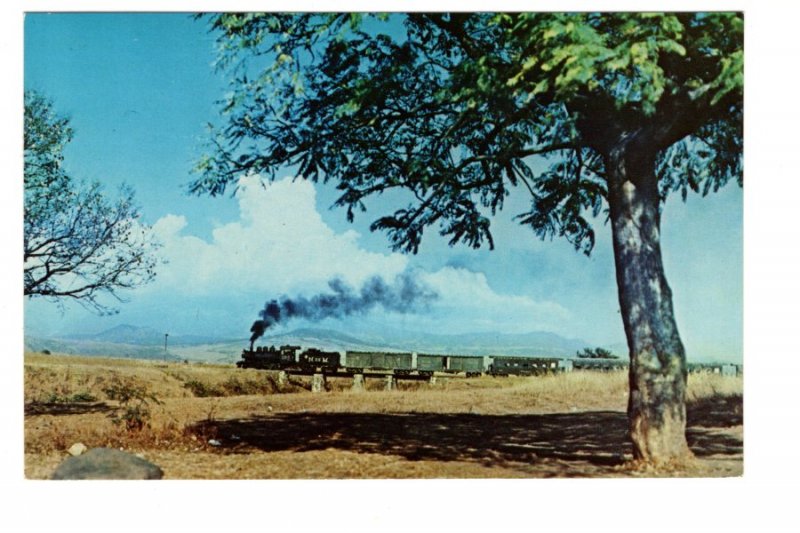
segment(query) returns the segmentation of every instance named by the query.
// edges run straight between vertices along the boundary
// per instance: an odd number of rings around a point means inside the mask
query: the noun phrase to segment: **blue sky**
[[[524,190],[517,191],[493,222],[495,251],[450,247],[430,230],[417,257],[392,253],[383,234],[368,232],[369,221],[396,206],[387,197],[370,200],[368,212],[349,225],[342,210],[330,210],[335,190],[292,179],[289,169],[268,187],[245,181],[238,197],[212,198],[186,195],[191,167],[202,151],[206,123],[217,120],[215,101],[226,92],[225,81],[213,72],[214,44],[203,23],[183,14],[28,14],[25,19],[25,86],[51,96],[58,111],[71,117],[76,136],[66,152],[66,167],[73,177],[103,181],[111,194],[124,181],[135,188],[145,222],[152,225],[164,244],[162,255],[170,262],[162,266],[156,283],[130,292],[116,317],[100,317],[72,304],[62,313],[55,305],[37,300],[25,301],[25,330],[36,335],[99,331],[123,322],[179,333],[203,333],[248,338],[250,325],[265,301],[283,294],[311,294],[325,289],[327,279],[337,275],[355,286],[375,273],[390,278],[410,268],[441,295],[427,312],[402,316],[380,312],[321,324],[344,331],[356,332],[389,327],[441,332],[491,331],[512,332],[547,330],[595,345],[621,343],[625,340],[618,308],[609,228],[596,219],[597,243],[591,258],[578,253],[565,241],[541,241],[512,220],[526,205]],[[694,195],[684,204],[676,195],[666,202],[662,222],[665,270],[673,291],[676,317],[690,359],[742,360],[742,189],[731,185],[705,199]]]

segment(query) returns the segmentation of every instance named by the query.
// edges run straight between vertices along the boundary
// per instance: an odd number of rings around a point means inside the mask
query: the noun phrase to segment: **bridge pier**
[[[385,377],[385,381],[384,390],[388,391],[395,390],[396,388],[396,379],[394,375],[388,375]]]
[[[287,372],[282,370],[278,372],[277,383],[279,387],[282,387],[288,384],[289,381]]]
[[[324,374],[313,374],[311,388],[311,392],[321,392],[325,390],[325,384],[326,382]]]
[[[364,374],[353,374],[353,380],[351,390],[354,392],[363,392],[365,389],[365,381]]]

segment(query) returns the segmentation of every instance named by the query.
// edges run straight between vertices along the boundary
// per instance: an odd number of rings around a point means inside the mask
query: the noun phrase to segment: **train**
[[[251,347],[244,349],[240,360],[236,362],[237,367],[289,371],[302,373],[357,374],[367,372],[390,373],[397,376],[432,376],[436,373],[461,374],[467,377],[475,377],[483,375],[504,376],[518,375],[529,376],[580,370],[609,371],[624,371],[628,369],[628,361],[617,359],[606,359],[503,356],[450,355],[406,352],[352,351],[329,351],[292,345]],[[687,364],[689,373],[714,373],[726,376],[742,376],[743,365],[716,363],[692,363]]]
[[[241,359],[235,364],[240,368],[251,368],[311,373],[344,374],[360,374],[366,372],[390,373],[399,376],[432,376],[436,373],[459,374],[469,377],[477,377],[485,374],[496,376],[523,375],[535,375],[571,371],[573,367],[573,361],[561,358],[498,356],[452,355],[407,352],[351,351],[328,351],[291,345],[277,346],[261,346],[243,350]]]

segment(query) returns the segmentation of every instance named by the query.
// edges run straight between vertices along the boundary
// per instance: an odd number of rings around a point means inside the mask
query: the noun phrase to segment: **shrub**
[[[87,391],[83,391],[70,395],[53,392],[45,399],[44,403],[56,403],[60,404],[81,403],[89,403],[97,401],[96,397]]]
[[[195,379],[186,381],[183,386],[191,391],[194,396],[199,397],[212,397],[233,396],[263,394],[269,394],[277,391],[277,386],[272,379],[268,377],[264,380],[242,380],[235,376],[231,376],[219,385],[211,385]]]
[[[196,397],[216,397],[225,395],[218,388],[197,380],[189,380],[184,383],[184,387],[189,390]]]
[[[82,392],[75,393],[70,397],[70,401],[74,403],[89,403],[97,401],[96,397],[90,393],[86,391]]]
[[[149,425],[151,414],[149,404],[161,404],[162,402],[150,391],[146,385],[139,385],[130,380],[125,380],[115,377],[110,384],[104,391],[108,398],[119,402],[119,408],[110,417],[114,423],[123,424],[128,431],[138,431]]]
[[[612,354],[610,351],[600,347],[593,349],[589,348],[585,348],[581,351],[577,352],[576,355],[579,358],[602,359],[619,359],[619,356]]]
[[[269,377],[264,381],[258,380],[246,380],[240,381],[237,376],[232,376],[222,383],[222,387],[228,395],[242,395],[269,394],[275,391],[277,387]]]

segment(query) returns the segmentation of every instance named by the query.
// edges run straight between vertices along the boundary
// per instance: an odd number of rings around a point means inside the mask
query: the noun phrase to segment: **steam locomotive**
[[[572,361],[564,359],[499,356],[447,355],[410,352],[325,351],[314,348],[303,349],[299,346],[285,345],[278,348],[274,346],[265,347],[261,346],[243,350],[242,359],[236,363],[237,367],[293,371],[298,372],[345,373],[354,374],[372,371],[390,372],[399,376],[408,375],[431,376],[435,373],[463,374],[467,377],[476,377],[484,374],[504,376],[509,375],[539,375],[573,370]]]

